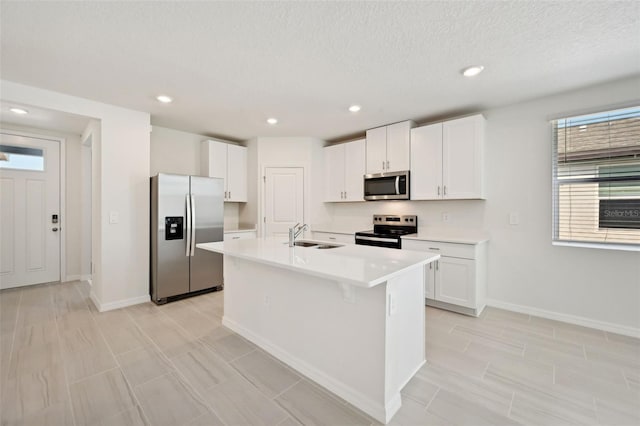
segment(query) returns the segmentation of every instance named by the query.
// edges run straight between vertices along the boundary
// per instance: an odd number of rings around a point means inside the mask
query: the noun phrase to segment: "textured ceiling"
[[[380,125],[411,118],[418,120],[469,112],[581,87],[640,73],[640,2],[486,1],[368,2],[1,2],[0,26],[0,75],[3,79],[149,112],[153,124],[208,135],[242,139],[258,136],[312,136],[333,140]],[[458,71],[470,64],[484,64],[485,72],[473,79],[464,79]],[[162,92],[175,97],[175,103],[160,106],[154,98]],[[346,108],[354,102],[363,106],[360,114],[349,113]],[[273,116],[281,120],[277,126],[266,125],[265,118]]]

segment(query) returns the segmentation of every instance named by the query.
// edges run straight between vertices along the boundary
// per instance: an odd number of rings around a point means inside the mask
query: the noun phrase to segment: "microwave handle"
[[[395,185],[395,187],[396,195],[400,195],[399,185],[400,177],[401,176],[396,176]]]

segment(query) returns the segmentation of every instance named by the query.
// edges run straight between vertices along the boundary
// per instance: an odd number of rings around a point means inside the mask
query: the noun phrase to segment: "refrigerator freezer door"
[[[224,179],[192,176],[191,181],[192,211],[195,213],[191,223],[194,228],[193,247],[198,243],[223,241],[224,201]],[[196,248],[190,258],[191,264],[190,291],[192,292],[219,286],[223,284],[223,256],[219,254]]]
[[[184,217],[182,234],[185,238],[187,234],[187,203],[189,191],[189,176],[184,176],[160,174],[152,179],[152,204],[151,208],[152,232],[152,287],[151,296],[156,301],[169,297],[189,292],[189,258],[186,254],[187,246],[187,238],[175,239],[166,239],[166,223],[176,222],[176,217]],[[166,218],[172,218],[167,221]]]

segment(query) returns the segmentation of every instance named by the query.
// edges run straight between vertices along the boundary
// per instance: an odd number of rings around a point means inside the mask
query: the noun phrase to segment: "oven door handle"
[[[399,186],[400,176],[396,176],[395,183],[395,187],[396,195],[400,195],[400,191]]]
[[[385,242],[396,243],[399,241],[396,239],[379,237],[375,237],[361,236],[356,235],[355,238],[357,240],[376,241],[381,242]]]

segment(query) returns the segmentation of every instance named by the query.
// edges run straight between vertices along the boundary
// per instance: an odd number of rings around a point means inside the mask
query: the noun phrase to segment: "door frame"
[[[303,171],[303,223],[307,222],[309,215],[309,181],[310,181],[309,174],[309,164],[305,162],[295,164],[264,163],[260,165],[259,188],[260,190],[258,216],[257,233],[258,236],[264,238],[266,229],[265,230],[266,204],[266,169],[271,168],[301,168]]]
[[[59,217],[60,245],[60,282],[65,282],[67,278],[66,271],[66,181],[66,138],[44,134],[34,133],[17,130],[7,129],[3,128],[0,133],[5,135],[31,138],[59,142]]]

